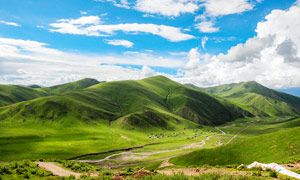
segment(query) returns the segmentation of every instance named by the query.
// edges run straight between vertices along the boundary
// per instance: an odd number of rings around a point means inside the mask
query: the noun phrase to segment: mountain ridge
[[[300,115],[300,98],[286,93],[281,92],[265,87],[258,83],[254,81],[250,81],[248,82],[235,83],[206,88],[200,88],[193,85],[187,84],[187,86],[192,88],[207,92],[226,99],[247,110],[253,114],[257,116],[279,116]]]

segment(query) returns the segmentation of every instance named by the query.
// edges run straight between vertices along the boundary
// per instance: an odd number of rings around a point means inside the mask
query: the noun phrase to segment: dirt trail
[[[222,135],[225,135],[226,133],[220,129],[216,127],[215,127],[217,130],[221,132],[222,133],[211,135],[212,136],[207,136],[206,139],[202,140],[201,142],[193,143],[187,145],[179,148],[178,149],[166,150],[157,151],[147,152],[133,153],[135,152],[129,151],[123,152],[110,155],[103,159],[95,160],[78,160],[81,162],[95,163],[102,162],[108,160],[112,157],[115,156],[120,155],[122,156],[115,159],[116,160],[126,161],[131,160],[136,160],[143,159],[155,154],[165,153],[183,150],[189,149],[202,148],[211,137]],[[169,159],[167,158],[163,158],[159,159],[156,159],[156,161],[165,159]],[[147,161],[150,162],[152,161]]]
[[[241,130],[230,139],[225,145],[229,144],[233,139],[234,139],[241,133],[250,127],[252,125],[248,125],[248,126],[244,128]]]
[[[44,169],[53,173],[53,175],[63,177],[68,177],[72,175],[73,175],[77,178],[78,178],[82,175],[84,174],[82,173],[78,173],[68,170],[65,169],[59,166],[54,163],[50,162],[36,162],[37,165],[38,163],[38,167]],[[91,174],[91,176],[98,176],[95,174]]]
[[[179,169],[174,169],[158,170],[157,172],[161,174],[170,175],[176,174],[183,173],[188,176],[195,176],[206,173],[215,173],[222,174],[239,175],[247,175],[247,172],[237,171],[231,171],[227,169],[213,169],[195,168],[181,168]]]
[[[170,164],[169,159],[167,159],[161,163],[159,167],[159,168],[171,166],[175,165],[171,163]]]
[[[214,127],[221,133],[208,136],[200,142],[188,144],[188,145],[176,149],[166,150],[156,151],[146,152],[142,152],[136,153],[132,151],[127,151],[114,154],[108,156],[102,159],[96,160],[79,160],[80,162],[97,163],[102,162],[108,160],[114,156],[121,155],[121,156],[114,159],[115,160],[120,161],[139,160],[144,159],[152,155],[156,154],[172,152],[189,149],[201,148],[205,146],[207,140],[208,141],[209,141],[211,137],[226,135],[224,131],[217,127]],[[171,158],[171,157],[163,157],[165,158],[161,158],[153,160],[130,164],[131,163],[125,163],[117,165],[118,166],[131,165],[138,165],[156,161],[163,160],[167,160]],[[226,144],[228,144],[234,139],[242,132],[248,128],[250,127],[250,125],[245,128],[241,130],[230,139]],[[185,154],[187,153],[180,153],[182,154],[173,155],[172,157],[176,157],[176,156]]]

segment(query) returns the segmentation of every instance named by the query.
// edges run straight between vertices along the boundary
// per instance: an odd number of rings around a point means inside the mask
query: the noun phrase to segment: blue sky
[[[299,53],[299,38],[292,33],[299,30],[299,26],[291,25],[284,36],[278,24],[282,21],[290,23],[283,18],[291,19],[295,17],[291,13],[298,15],[299,3],[291,0],[158,0],[33,0],[0,0],[0,83],[21,84],[32,84],[51,85],[76,80],[87,76],[106,81],[129,79],[139,79],[153,75],[162,74],[183,83],[193,83],[200,86],[209,86],[242,81],[255,80],[269,87],[283,88],[300,86],[300,77],[294,74],[298,69],[287,71],[281,68],[297,68]],[[270,56],[275,52],[276,58]],[[293,48],[293,53],[287,50]],[[270,29],[279,33],[273,33]],[[278,22],[273,21],[277,18]]]

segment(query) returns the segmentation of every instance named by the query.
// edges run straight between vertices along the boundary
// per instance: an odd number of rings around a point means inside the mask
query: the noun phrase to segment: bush
[[[277,172],[274,171],[270,171],[269,174],[270,177],[277,178],[278,177]]]
[[[77,178],[73,175],[70,175],[69,178],[69,180],[75,180]]]
[[[25,174],[24,172],[23,178],[28,179],[30,179],[30,175],[27,171]]]
[[[253,172],[252,176],[257,176],[258,177],[262,175],[261,172],[262,171],[255,171],[257,172]]]
[[[16,172],[18,175],[24,174],[28,171],[26,169],[22,168],[18,168],[17,167]]]

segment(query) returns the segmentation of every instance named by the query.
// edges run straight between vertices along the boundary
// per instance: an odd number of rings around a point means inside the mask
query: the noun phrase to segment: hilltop
[[[0,118],[2,122],[26,124],[35,123],[43,125],[60,123],[67,124],[76,124],[76,122],[87,123],[108,123],[114,126],[120,126],[124,128],[131,129],[157,128],[170,129],[180,126],[195,126],[195,124],[212,125],[222,124],[235,119],[243,117],[249,113],[231,104],[221,101],[206,93],[195,90],[173,81],[163,76],[155,76],[146,79],[135,81],[121,81],[98,83],[92,79],[88,81],[84,80],[73,83],[47,88],[42,88],[43,92],[53,93],[57,95],[38,98],[33,100],[26,101],[9,106],[0,109]],[[66,89],[75,89],[76,91],[66,91]],[[92,83],[97,85],[90,86]]]
[[[248,111],[257,116],[263,117],[272,116],[294,116],[300,114],[300,98],[292,95],[281,92],[265,87],[258,83],[254,81],[246,82],[236,83],[207,88],[200,88],[193,85],[187,85],[187,86],[219,96],[230,101]]]
[[[0,107],[28,100],[34,99],[39,97],[43,97],[52,95],[59,94],[69,91],[80,90],[91,86],[100,83],[100,82],[94,79],[93,79],[86,78],[81,80],[69,83],[54,86],[50,87],[46,87],[42,88],[42,87],[37,85],[33,85],[26,87],[27,86],[13,85],[0,85]]]

